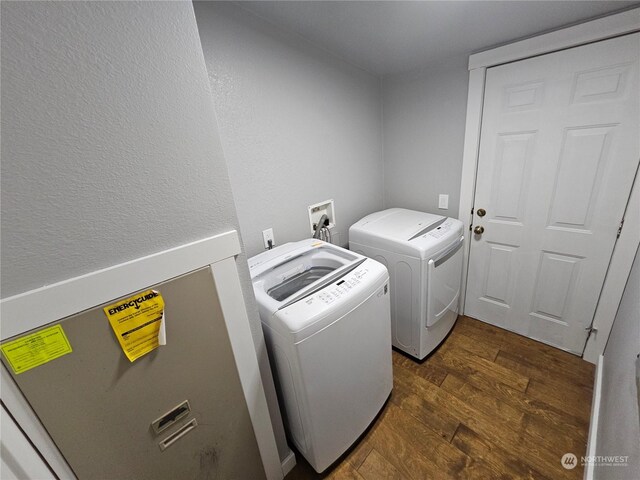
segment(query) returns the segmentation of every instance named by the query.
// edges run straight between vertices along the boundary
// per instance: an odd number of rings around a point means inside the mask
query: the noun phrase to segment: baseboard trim
[[[602,388],[603,363],[604,359],[603,355],[599,355],[598,360],[596,365],[595,382],[593,393],[592,406],[587,448],[587,457],[593,458],[596,454],[597,448],[597,440],[599,419]],[[584,480],[594,480],[594,465],[592,462],[588,462],[585,466],[584,473]]]
[[[289,453],[281,463],[282,467],[283,475],[285,476],[294,468],[296,464],[296,460],[294,452],[290,450]]]

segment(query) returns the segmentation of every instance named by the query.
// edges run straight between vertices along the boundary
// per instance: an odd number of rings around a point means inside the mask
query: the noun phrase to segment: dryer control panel
[[[451,218],[447,218],[447,220],[440,225],[435,228],[431,230],[422,237],[427,239],[427,236],[437,239],[441,238],[449,233],[453,228],[458,228],[457,221]]]

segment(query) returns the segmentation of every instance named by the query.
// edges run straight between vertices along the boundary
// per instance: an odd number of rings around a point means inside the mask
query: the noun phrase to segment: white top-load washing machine
[[[351,250],[379,261],[387,267],[390,275],[391,299],[392,342],[395,347],[421,360],[439,345],[454,325],[457,316],[462,272],[463,244],[463,223],[457,219],[399,208],[393,208],[366,216],[349,228],[349,245]]]
[[[269,354],[290,438],[316,471],[322,472],[353,444],[377,415],[391,392],[393,381],[392,375],[389,279],[386,268],[376,261],[322,241],[311,239],[280,246],[251,258],[249,266]]]

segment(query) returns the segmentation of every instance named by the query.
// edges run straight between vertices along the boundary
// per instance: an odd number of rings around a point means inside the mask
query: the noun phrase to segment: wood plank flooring
[[[594,366],[573,355],[467,317],[460,317],[446,341],[422,363],[393,351],[394,385],[392,395],[378,418],[356,445],[323,475],[317,475],[300,454],[296,455],[298,463],[285,480],[328,478],[368,480],[391,479],[421,480],[426,479],[582,479],[584,469],[579,465],[572,470],[565,470],[559,461],[564,453],[570,452],[579,457],[585,455],[594,377]]]

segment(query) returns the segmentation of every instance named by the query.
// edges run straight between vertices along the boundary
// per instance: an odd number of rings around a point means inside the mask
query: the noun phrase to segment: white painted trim
[[[20,427],[31,441],[60,480],[75,480],[76,477],[64,458],[22,394],[17,385],[3,363],[0,372],[0,388],[3,402]]]
[[[599,355],[596,366],[595,380],[590,421],[590,427],[588,436],[587,453],[587,457],[593,457],[597,455],[597,437],[599,425],[600,406],[601,402],[602,390],[603,365],[604,359],[603,355]],[[593,480],[594,476],[594,463],[587,463],[584,470],[584,480]]]
[[[284,478],[283,468],[280,461],[266,398],[245,306],[238,274],[235,263],[234,258],[228,258],[210,266],[212,271],[219,299],[244,393],[266,474],[269,480],[280,480]]]
[[[296,464],[296,459],[295,455],[293,451],[289,451],[289,453],[282,462],[282,470],[285,477],[295,466]]]
[[[597,331],[591,334],[588,340],[582,358],[594,364],[604,352],[623,293],[628,278],[632,267],[633,261],[640,244],[640,175],[637,175],[633,185],[626,211],[624,217],[624,226],[614,248],[609,267],[600,296],[594,317],[593,326]]]
[[[484,67],[488,67],[568,48],[625,34],[640,30],[640,7],[566,28],[526,39],[469,56],[469,70]]]
[[[640,30],[640,7],[634,9],[567,28],[527,39],[470,56],[469,61],[470,78],[469,82],[467,114],[459,210],[460,219],[464,222],[467,233],[470,223],[468,214],[473,206],[473,202],[481,129],[482,103],[484,92],[486,68],[504,63],[523,59],[634,32]],[[596,310],[593,325],[598,331],[590,336],[583,354],[583,359],[595,364],[599,355],[603,353],[630,270],[633,258],[640,242],[640,187],[636,178],[625,216],[625,225],[615,247]],[[463,278],[461,292],[461,313],[464,313],[469,251],[468,234],[463,261]]]
[[[5,480],[39,479],[40,480],[55,479],[54,475],[46,464],[38,454],[3,405],[0,411],[0,425],[1,429],[0,438],[0,476]]]
[[[210,265],[244,393],[266,474],[269,480],[281,480],[284,476],[277,449],[246,310],[234,257],[241,251],[237,231],[231,231],[184,245],[8,298],[0,302],[1,314],[2,340],[134,292],[205,266]],[[0,369],[2,400],[25,433],[58,477],[63,480],[76,478],[71,469],[3,365]]]
[[[459,207],[459,218],[464,224],[464,243],[463,268],[459,313],[464,315],[464,302],[466,295],[467,274],[471,235],[469,228],[473,219],[471,212],[473,206],[475,190],[476,172],[479,150],[485,79],[486,68],[478,68],[470,72],[469,81],[463,157],[462,174]]]
[[[71,315],[175,277],[240,253],[240,245],[236,230],[207,238],[110,267],[0,300],[0,340],[6,339]]]

